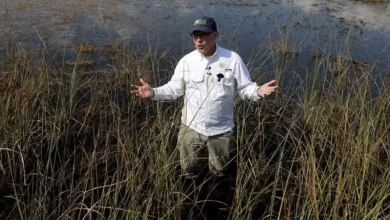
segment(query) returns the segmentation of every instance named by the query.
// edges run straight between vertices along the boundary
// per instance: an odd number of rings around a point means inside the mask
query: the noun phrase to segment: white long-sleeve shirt
[[[182,122],[197,132],[206,136],[212,136],[224,133],[230,131],[234,128],[234,117],[233,113],[235,92],[236,90],[242,99],[250,99],[257,102],[260,98],[257,94],[258,87],[256,83],[252,82],[248,71],[240,56],[235,52],[222,48],[217,45],[216,51],[213,56],[207,57],[195,50],[182,58],[177,65],[170,81],[166,84],[157,88],[153,88],[154,94],[153,100],[173,100],[185,94],[182,114]]]

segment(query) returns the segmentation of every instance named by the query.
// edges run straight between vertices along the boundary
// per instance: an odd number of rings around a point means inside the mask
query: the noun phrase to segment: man
[[[131,93],[142,98],[151,98],[155,100],[173,100],[185,94],[184,106],[182,113],[182,121],[183,125],[180,130],[178,147],[180,151],[180,161],[183,172],[187,177],[192,178],[198,173],[199,161],[203,156],[205,145],[207,147],[210,172],[218,176],[223,176],[231,160],[229,152],[233,151],[234,143],[232,132],[234,125],[233,109],[234,101],[234,94],[236,90],[242,99],[248,98],[255,101],[274,92],[277,86],[273,86],[275,79],[259,87],[256,83],[251,82],[249,72],[238,54],[221,47],[216,43],[219,34],[216,23],[213,18],[204,17],[195,21],[191,34],[196,50],[183,57],[177,65],[171,80],[166,84],[157,88],[153,88],[141,78],[141,86],[133,85]]]
[[[183,174],[188,178],[195,178],[203,167],[204,162],[208,162],[210,172],[216,176],[224,176],[228,170],[232,152],[235,148],[233,135],[234,121],[233,111],[235,90],[241,98],[255,101],[274,92],[277,87],[274,80],[260,86],[250,80],[250,75],[240,56],[234,52],[220,47],[216,42],[219,35],[216,23],[213,18],[204,17],[195,21],[190,34],[196,49],[182,58],[177,65],[170,81],[161,87],[153,88],[141,78],[141,86],[132,85],[131,93],[142,98],[150,98],[154,100],[173,100],[184,95],[184,106],[182,112],[182,125],[180,129],[178,140],[178,146],[180,153],[180,162]]]

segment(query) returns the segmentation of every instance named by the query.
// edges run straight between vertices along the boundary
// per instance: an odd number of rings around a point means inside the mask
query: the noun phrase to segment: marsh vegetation
[[[129,96],[129,88],[142,76],[154,85],[167,81],[162,76],[173,70],[175,61],[152,46],[150,51],[143,54],[130,47],[121,46],[115,50],[107,52],[106,56],[116,57],[115,62],[104,72],[87,71],[78,65],[55,68],[50,65],[50,55],[44,51],[28,52],[20,48],[7,59],[2,61],[0,128],[1,141],[0,150],[0,202],[2,206],[0,213],[2,219],[177,219],[183,199],[176,139],[180,122],[181,99],[175,102],[161,102],[143,101]],[[378,73],[374,65],[363,65],[359,68],[353,68],[353,62],[348,57],[348,51],[338,55],[323,54],[315,59],[315,68],[302,75],[285,70],[294,60],[284,58],[279,48],[268,47],[257,59],[270,59],[274,65],[273,72],[278,79],[280,89],[275,96],[254,104],[237,99],[236,108],[237,175],[233,202],[229,209],[233,219],[294,219],[298,218],[319,219],[369,219],[386,218],[389,214],[390,203],[389,128],[389,98],[388,73]],[[268,77],[264,69],[248,64],[255,81],[261,81]],[[332,74],[335,66],[338,74]],[[206,179],[203,187],[209,187]]]
[[[75,13],[55,11],[62,34],[70,30],[65,26],[84,21],[93,35],[105,38],[103,42],[80,37],[61,46],[50,42],[50,36],[41,28],[31,29],[38,49],[19,42],[11,29],[3,34],[10,39],[0,49],[0,149],[0,219],[179,219],[180,208],[184,201],[184,186],[180,171],[178,150],[176,146],[183,99],[172,102],[157,102],[141,100],[131,96],[129,91],[131,84],[137,83],[141,77],[156,86],[168,81],[177,62],[177,51],[170,51],[148,40],[143,48],[126,41],[114,40],[115,34],[107,36],[98,33],[111,33],[110,25],[117,26],[118,19],[113,11],[100,13],[106,27],[85,22],[88,12],[78,1],[61,2],[77,9]],[[267,25],[277,28],[275,33],[266,33],[259,47],[240,44],[245,37],[253,41],[252,35],[238,34],[224,35],[223,42],[230,49],[246,52],[245,59],[254,81],[261,83],[273,78],[278,80],[279,88],[276,94],[257,103],[243,101],[237,98],[235,112],[237,154],[234,169],[237,174],[232,192],[232,200],[215,200],[214,179],[208,177],[194,190],[195,198],[194,213],[212,219],[216,212],[209,208],[216,204],[229,211],[232,219],[387,219],[390,215],[390,120],[389,67],[376,56],[360,59],[356,58],[353,43],[365,41],[371,33],[366,29],[362,20],[355,24],[362,41],[357,41],[353,31],[348,31],[342,44],[327,35],[317,37],[328,41],[314,39],[305,36],[316,36],[318,27],[309,19],[275,24],[276,17],[270,24],[265,23],[261,26],[266,30]],[[280,2],[249,2],[232,5],[248,16],[248,8],[272,9],[260,15],[266,17],[280,6]],[[319,2],[312,5],[322,13],[335,13],[341,8]],[[15,4],[23,10],[39,11],[38,4],[31,3],[30,8],[20,1]],[[84,34],[81,28],[63,35],[70,37]],[[161,13],[155,20],[173,19],[174,15]],[[146,9],[131,12],[135,14],[151,13]],[[87,6],[94,12],[95,2],[88,2]],[[7,16],[12,18],[15,14],[11,6]],[[309,29],[310,33],[304,36],[299,31]],[[3,24],[18,26],[18,23],[7,22]],[[139,24],[139,18],[134,18],[133,22]],[[298,62],[304,58],[311,62]],[[191,49],[184,46],[178,50]],[[388,48],[379,48],[385,53]],[[184,2],[180,10],[185,11]],[[208,4],[211,8],[220,6]]]

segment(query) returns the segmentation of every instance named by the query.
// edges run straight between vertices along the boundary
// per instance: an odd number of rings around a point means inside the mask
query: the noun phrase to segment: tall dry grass
[[[102,72],[82,70],[77,63],[82,60],[82,55],[71,67],[54,68],[49,61],[47,52],[32,54],[20,48],[13,56],[2,62],[0,102],[2,103],[0,114],[0,200],[1,206],[0,219],[178,219],[181,205],[184,199],[176,146],[182,101],[172,102],[156,102],[140,100],[130,96],[129,89],[142,76],[155,85],[163,81],[160,76],[173,70],[174,62],[167,66],[167,58],[152,47],[146,54],[140,55],[135,51],[124,47],[109,53],[118,60]],[[230,208],[232,219],[383,219],[389,216],[390,199],[389,136],[389,98],[388,73],[378,73],[374,67],[366,65],[357,70],[346,54],[332,56],[325,54],[316,58],[315,67],[298,76],[286,67],[291,59],[278,62],[276,50],[272,49],[259,56],[273,61],[273,69],[279,81],[280,88],[273,98],[257,103],[238,101],[236,107],[237,175],[233,202]],[[255,79],[265,79],[264,70],[250,63],[249,67]],[[296,77],[295,83],[288,83]],[[381,79],[374,78],[379,74]]]

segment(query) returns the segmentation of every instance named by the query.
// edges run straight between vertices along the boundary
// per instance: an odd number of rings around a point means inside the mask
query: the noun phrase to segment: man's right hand
[[[154,95],[152,87],[141,78],[140,81],[142,85],[141,86],[135,85],[131,85],[131,93],[135,95],[136,96],[143,98],[152,98]]]

